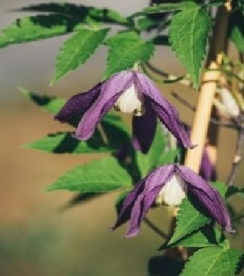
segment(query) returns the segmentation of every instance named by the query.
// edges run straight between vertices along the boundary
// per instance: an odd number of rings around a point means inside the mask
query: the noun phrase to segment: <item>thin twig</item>
[[[190,80],[184,79],[184,76],[178,77],[167,73],[159,69],[153,65],[151,63],[147,62],[146,65],[150,70],[166,79],[164,82],[170,82],[177,81],[179,83],[189,87],[193,87],[192,84],[192,82]]]
[[[160,229],[156,226],[146,217],[144,217],[144,220],[143,220],[147,226],[148,226],[156,233],[161,237],[167,240],[168,238],[169,240],[169,236],[166,234]]]
[[[171,92],[172,96],[176,99],[181,103],[191,110],[191,111],[195,112],[196,110],[197,109],[188,102],[177,94],[176,92]],[[238,129],[238,126],[232,123],[225,123],[220,121],[216,119],[212,119],[211,117],[210,122],[211,123],[221,127],[231,128],[234,129]]]
[[[232,164],[232,167],[230,173],[228,177],[227,184],[229,186],[233,185],[233,183],[235,180],[237,174],[238,168],[241,162],[241,155],[244,143],[244,130],[242,129],[241,128],[238,132],[237,142],[236,145],[236,149]]]
[[[207,68],[206,71],[219,71],[228,75],[235,78],[239,81],[243,83],[244,83],[244,79],[243,79],[237,75],[228,70],[221,68],[213,69]]]

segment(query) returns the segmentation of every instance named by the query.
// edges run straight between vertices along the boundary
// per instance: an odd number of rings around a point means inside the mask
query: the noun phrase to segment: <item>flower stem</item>
[[[235,180],[237,173],[238,168],[241,162],[241,156],[244,143],[244,134],[243,129],[239,129],[241,130],[238,130],[238,136],[237,140],[236,149],[232,164],[232,167],[227,181],[227,185],[229,186],[233,185],[233,183]]]
[[[166,240],[170,237],[166,234],[154,224],[146,217],[144,217],[144,220],[143,220],[146,225],[148,226],[156,233],[161,237]]]

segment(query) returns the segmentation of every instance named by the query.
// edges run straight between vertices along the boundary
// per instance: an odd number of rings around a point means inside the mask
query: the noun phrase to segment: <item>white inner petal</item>
[[[143,112],[143,96],[141,92],[139,91],[138,90],[134,84],[131,85],[131,86],[120,95],[116,102],[115,107],[116,108],[123,112],[128,113],[133,113],[136,115],[141,115],[143,114],[139,114]]]
[[[222,87],[220,90],[221,99],[223,104],[225,107],[227,113],[231,116],[238,116],[240,111],[235,99],[234,98],[231,93],[227,88]]]
[[[176,173],[163,187],[159,193],[156,199],[156,203],[159,204],[165,204],[171,206],[171,205],[175,206],[180,205],[180,204],[185,197],[186,196],[187,188],[186,184],[182,178],[180,178]]]

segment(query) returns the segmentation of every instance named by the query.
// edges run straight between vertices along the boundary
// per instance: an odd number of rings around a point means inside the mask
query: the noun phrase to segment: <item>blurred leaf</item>
[[[73,31],[78,24],[79,23],[70,18],[64,15],[51,14],[49,15],[40,15],[18,19],[13,23],[0,32],[0,48],[7,46],[11,44],[21,43],[39,40],[53,37],[62,35],[67,33]]]
[[[165,138],[165,134],[162,127],[161,123],[158,123],[154,139],[150,149],[148,152],[147,156],[150,164],[151,164],[151,168],[157,166],[160,159],[163,154],[164,156],[165,150],[165,142],[166,144]]]
[[[144,154],[139,151],[135,151],[136,156],[136,160],[138,168],[142,177],[146,176],[149,170],[153,169],[153,168],[157,167],[159,161],[162,155],[164,155],[165,143],[165,138],[161,124],[157,124],[157,127],[154,139],[150,149],[147,154]]]
[[[46,189],[50,191],[62,189],[73,191],[78,191],[82,193],[100,193],[107,192],[121,188],[121,187],[130,186],[132,181],[130,176],[125,169],[121,167],[115,158],[111,157],[107,157],[102,159],[94,161],[82,166],[78,166],[71,170],[66,173],[62,176],[53,184]]]
[[[231,185],[233,186],[229,186],[227,189],[225,197],[228,198],[232,196],[233,195],[237,194],[239,192],[239,188],[235,186]]]
[[[229,275],[230,276],[237,275],[236,272],[241,256],[242,258],[242,254],[239,250],[225,248],[215,246],[217,247],[211,247],[198,250],[194,255],[190,257],[189,261],[186,264],[180,276],[217,276],[215,275],[221,276],[225,276]]]
[[[36,104],[52,114],[57,114],[60,109],[62,108],[66,101],[65,99],[55,97],[44,95],[39,95],[26,89],[22,88],[19,89],[19,90],[32,101]]]
[[[66,41],[64,43],[60,49],[56,61],[56,70],[54,76],[52,80],[52,84],[72,70],[76,69],[79,66],[85,63],[87,60],[103,42],[106,36],[109,29],[96,30],[82,29],[77,31],[73,36]]]
[[[230,27],[229,33],[229,37],[235,45],[239,52],[244,52],[244,18],[243,14],[240,9],[239,11],[238,8],[236,11],[230,14],[229,19],[229,29]],[[236,6],[236,2],[234,5]]]
[[[162,46],[168,46],[170,45],[169,41],[169,37],[166,35],[159,35],[155,37],[152,42],[155,44],[153,45]]]
[[[197,88],[199,84],[199,78],[201,66],[203,60],[205,56],[208,37],[211,27],[211,21],[209,16],[207,12],[195,3],[191,2],[190,7],[181,11],[174,15],[171,21],[169,33],[171,46],[176,55],[185,67],[192,78],[194,86]]]
[[[181,204],[180,207],[179,212],[176,218],[176,227],[172,236],[169,242],[169,244],[173,244],[177,242],[181,239],[190,234],[194,231],[207,224],[210,220],[208,217],[198,211],[193,205],[189,199],[185,198]]]
[[[174,162],[176,158],[179,153],[179,149],[173,149],[169,150],[163,153],[160,157],[155,165],[156,166],[160,166],[172,163]]]
[[[126,18],[121,15],[117,12],[106,8],[100,8],[92,7],[81,5],[77,5],[70,3],[44,3],[40,4],[32,5],[18,9],[18,11],[42,12],[64,14],[83,23],[89,23],[91,19],[95,21],[104,23],[108,23],[127,24],[128,22]]]
[[[109,112],[102,120],[100,123],[102,130],[105,135],[106,139],[105,139],[110,147],[116,149],[120,148],[129,143],[130,143],[131,139],[131,138],[128,132],[128,129],[121,116],[120,116],[113,112]]]
[[[79,204],[87,203],[87,202],[97,198],[98,197],[104,194],[105,193],[96,193],[90,192],[92,193],[87,192],[89,193],[80,193],[76,195],[70,200],[65,204],[59,207],[59,211],[61,212],[66,211],[66,210]]]
[[[238,50],[238,51],[243,52],[244,52],[244,27],[243,25],[241,29],[240,26],[234,26],[232,30],[230,35],[230,39],[232,40]]]
[[[220,244],[225,240],[225,238],[222,232],[216,228],[215,228],[211,225],[207,225],[195,231],[174,243],[167,243],[162,245],[158,250],[162,250],[168,248],[181,246],[194,248],[207,247]]]
[[[60,133],[50,134],[45,137],[33,142],[25,144],[24,147],[27,148],[41,150],[46,152],[59,154],[70,153],[76,154],[93,153],[110,152],[115,149],[110,147],[104,143],[102,138],[97,131],[89,140],[85,141],[80,141],[72,137],[72,132],[58,132]]]
[[[241,10],[244,15],[244,0],[238,0],[237,2],[239,7],[240,7]]]
[[[235,186],[229,186],[226,193],[225,197],[228,198],[234,195],[238,195],[240,198],[244,199],[244,188],[239,188]]]
[[[109,48],[109,52],[107,60],[107,67],[104,78],[107,78],[113,74],[120,71],[130,68],[137,62],[144,61],[148,61],[152,55],[154,51],[154,46],[152,42],[142,40],[135,32],[131,31],[122,32],[118,33],[114,36],[105,41]]]
[[[189,1],[182,1],[184,2],[174,3],[164,3],[156,5],[151,6],[143,9],[143,11],[137,12],[131,15],[130,18],[138,17],[139,16],[143,16],[148,14],[161,13],[173,11],[177,11],[178,10],[191,8],[194,4],[193,2]]]

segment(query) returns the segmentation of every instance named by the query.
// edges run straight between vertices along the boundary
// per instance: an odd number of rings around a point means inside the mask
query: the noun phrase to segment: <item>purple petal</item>
[[[112,228],[111,226],[111,230],[114,230],[123,224],[130,219],[132,209],[135,202],[137,198],[142,192],[144,188],[145,184],[145,179],[142,179],[141,181],[137,183],[137,184],[134,188],[126,197],[123,203],[123,205],[120,211],[119,215],[115,224]]]
[[[209,213],[211,217],[217,221],[225,230],[229,232],[233,232],[228,212],[221,197],[217,191],[211,186],[201,177],[189,168],[185,166],[176,165],[176,170],[183,179],[188,183],[188,187],[189,191],[193,194],[206,209]]]
[[[148,77],[143,74],[134,72],[136,85],[141,92],[147,96],[150,102],[152,107],[160,120],[184,147],[188,148],[192,148],[194,147],[191,142],[188,134],[183,125],[180,121],[178,113],[176,109],[168,102],[166,98],[163,97],[159,89],[155,85]]]
[[[174,165],[167,165],[156,169],[150,173],[136,185],[133,191],[129,193],[125,199],[121,210],[117,220],[115,224],[112,228],[112,231],[130,219],[130,221],[126,235],[126,237],[130,237],[134,236],[138,233],[140,226],[142,220],[145,215],[151,206],[154,202],[156,197],[163,186],[173,175],[174,171]]]
[[[153,204],[162,187],[158,186],[156,188],[149,192],[148,193],[139,195],[132,209],[131,214],[131,218],[128,227],[125,237],[128,238],[136,236],[139,232],[141,223],[144,217],[150,208]]]
[[[66,122],[71,118],[77,116],[81,117],[90,107],[95,101],[98,98],[100,91],[102,83],[99,83],[91,89],[89,91],[77,94],[70,98],[54,118],[60,121]]]
[[[154,138],[156,130],[157,122],[156,114],[155,113],[152,109],[149,103],[145,101],[145,105],[146,111],[142,116],[133,116],[132,124],[133,134],[133,143],[136,149],[142,151],[143,153],[147,153],[150,148]]]
[[[76,138],[83,140],[89,139],[93,133],[97,125],[105,114],[111,109],[122,92],[127,89],[132,85],[133,81],[133,75],[131,71],[123,71],[114,75],[102,84],[101,89],[100,95],[92,106],[87,111],[80,122],[76,131]]]
[[[214,165],[211,163],[207,150],[205,149],[204,148],[203,153],[200,167],[199,174],[199,175],[203,177],[205,180],[210,181],[215,181],[216,179],[216,171]]]

